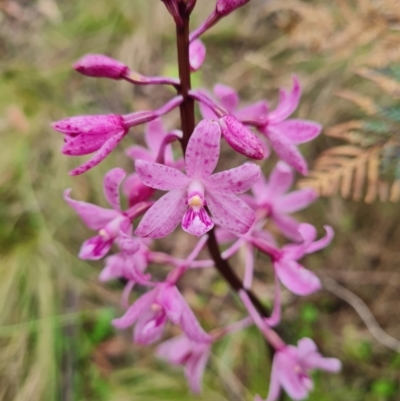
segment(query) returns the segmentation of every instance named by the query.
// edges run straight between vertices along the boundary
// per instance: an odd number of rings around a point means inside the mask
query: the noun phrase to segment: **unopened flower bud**
[[[241,123],[232,115],[226,115],[218,120],[221,127],[222,133],[225,139],[232,148],[238,152],[250,158],[260,160],[264,158],[264,149],[262,143],[257,136]]]
[[[88,115],[72,117],[61,120],[52,124],[52,127],[65,135],[65,143],[62,152],[67,155],[85,155],[93,152],[97,150],[111,137],[127,130],[123,117],[119,115],[110,114],[108,115]]]
[[[218,0],[216,6],[216,10],[219,15],[224,16],[225,16],[236,10],[238,8],[248,3],[251,0]]]
[[[196,71],[200,68],[203,63],[205,59],[206,53],[206,48],[203,43],[199,40],[197,39],[190,43],[189,49],[189,53],[190,67],[192,72]]]
[[[99,54],[88,54],[79,60],[74,64],[73,68],[80,73],[86,76],[94,77],[115,79],[118,80],[129,74],[129,69],[127,66],[120,62],[107,56]]]

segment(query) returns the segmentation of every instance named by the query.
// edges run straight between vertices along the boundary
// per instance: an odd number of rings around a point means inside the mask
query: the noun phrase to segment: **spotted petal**
[[[242,235],[248,232],[255,220],[255,215],[251,208],[242,200],[235,195],[214,191],[208,191],[205,196],[207,204],[212,214],[213,221],[232,233]]]
[[[210,176],[214,170],[217,164],[220,152],[221,129],[217,122],[208,120],[203,120],[198,124],[189,140],[188,145],[186,150],[185,165],[187,176],[191,178],[206,178]]]
[[[311,271],[306,269],[302,266],[296,262],[292,260],[283,260],[274,263],[275,270],[278,277],[283,284],[292,292],[297,295],[303,296],[308,295],[317,291],[321,289],[321,283],[318,277]]]
[[[105,226],[112,220],[119,216],[119,213],[115,210],[107,209],[88,203],[74,200],[70,198],[71,189],[67,189],[64,193],[64,198],[67,203],[75,210],[86,226],[93,230],[100,230]]]
[[[103,186],[104,194],[108,202],[114,209],[119,211],[121,210],[120,201],[119,189],[120,185],[126,176],[126,174],[124,170],[120,168],[114,168],[105,175],[104,180]]]
[[[290,116],[296,109],[299,103],[301,95],[301,90],[299,82],[296,76],[293,76],[293,86],[290,93],[283,89],[280,90],[280,97],[278,105],[276,109],[269,114],[268,119],[271,124],[280,122],[284,120]]]
[[[221,105],[228,113],[233,114],[236,110],[238,106],[239,102],[239,97],[237,92],[231,87],[219,83],[214,86],[213,91],[215,95],[219,100]]]
[[[135,163],[135,169],[143,184],[152,188],[163,190],[175,190],[184,188],[188,186],[190,182],[187,176],[178,170],[171,167],[166,166],[162,164],[149,162],[142,160],[137,160]]]
[[[167,236],[174,230],[181,220],[186,210],[187,206],[185,201],[186,199],[186,190],[172,190],[160,198],[146,213],[143,217],[136,230],[135,234],[141,237],[160,238]]]
[[[206,182],[206,186],[210,188],[214,188],[221,192],[233,194],[240,194],[250,189],[260,176],[261,170],[258,165],[251,163],[246,163],[241,166],[212,175]]]
[[[276,129],[278,129],[286,137],[296,144],[300,144],[308,142],[312,140],[317,137],[320,133],[322,129],[321,125],[315,122],[306,120],[296,119],[290,119],[275,125]]]

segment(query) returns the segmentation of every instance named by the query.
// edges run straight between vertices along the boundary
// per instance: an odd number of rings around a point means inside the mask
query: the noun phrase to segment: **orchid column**
[[[185,373],[192,392],[200,392],[202,375],[213,343],[231,333],[255,324],[274,352],[271,381],[267,401],[277,401],[282,387],[294,400],[304,399],[312,388],[309,370],[316,368],[332,371],[340,370],[340,361],[321,357],[312,339],[301,339],[296,347],[287,345],[273,329],[281,320],[280,284],[298,296],[306,296],[320,289],[321,284],[317,276],[299,263],[300,259],[329,245],[333,237],[333,230],[326,225],[326,235],[317,241],[317,231],[312,225],[299,222],[288,215],[306,207],[316,199],[316,194],[310,189],[289,192],[293,179],[293,168],[303,174],[307,174],[307,163],[296,146],[317,137],[321,130],[320,125],[311,121],[287,118],[296,110],[301,94],[300,82],[294,76],[292,90],[281,90],[278,106],[272,112],[265,100],[239,108],[239,97],[234,89],[221,84],[216,85],[212,94],[202,88],[191,88],[191,73],[201,67],[206,55],[206,48],[198,38],[220,20],[251,0],[217,0],[214,11],[192,34],[189,29],[190,16],[196,5],[196,0],[162,0],[176,25],[179,78],[147,76],[131,70],[123,63],[103,55],[87,55],[74,64],[75,71],[90,77],[123,80],[135,85],[169,85],[176,89],[177,95],[156,110],[138,111],[123,115],[117,114],[72,117],[55,122],[52,126],[64,135],[63,153],[71,157],[95,153],[89,161],[71,171],[71,175],[82,174],[98,165],[121,143],[127,140],[130,127],[146,123],[144,137],[147,147],[132,145],[125,152],[134,161],[135,171],[128,176],[122,168],[114,168],[105,175],[103,184],[104,194],[112,209],[107,209],[72,199],[67,189],[64,198],[89,228],[98,234],[83,243],[79,258],[95,260],[102,259],[114,248],[118,251],[107,258],[99,280],[121,279],[127,283],[122,297],[123,316],[113,321],[115,327],[122,329],[134,326],[134,342],[148,345],[161,340],[168,322],[181,327],[182,335],[164,342],[158,347],[157,355],[172,364],[185,366]],[[243,303],[244,319],[206,333],[178,288],[180,279],[188,270],[213,267],[222,275]],[[268,312],[252,290],[256,249],[271,258],[270,269],[274,277],[274,307]],[[188,234],[199,238],[192,252],[184,260],[157,250],[158,240],[172,234],[179,226]],[[215,172],[219,158],[221,140],[225,140],[233,150],[247,157],[250,161],[227,171]],[[268,157],[270,145],[280,159],[268,180],[256,162]],[[180,129],[166,130],[161,117],[178,107],[180,112]],[[243,279],[234,271],[229,259],[240,250],[244,251]],[[171,266],[171,270],[163,281],[154,281],[149,270],[157,265]],[[293,242],[280,246],[265,226],[272,221],[284,237]],[[138,284],[147,290],[130,306],[130,294]],[[181,157],[174,159],[171,146],[180,143]],[[211,259],[198,259],[200,252],[207,246]],[[203,119],[196,125],[195,104],[199,105]],[[127,209],[121,206],[120,185],[127,198]],[[167,192],[159,197],[157,190]]]

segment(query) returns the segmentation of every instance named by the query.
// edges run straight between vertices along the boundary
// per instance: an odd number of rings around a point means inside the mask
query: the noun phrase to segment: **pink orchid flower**
[[[244,195],[243,198],[256,211],[261,211],[264,216],[269,217],[286,237],[294,241],[301,242],[303,239],[298,230],[300,223],[296,220],[287,214],[294,213],[307,207],[317,199],[318,195],[314,189],[306,188],[288,193],[286,193],[292,185],[294,177],[292,169],[284,162],[279,161],[271,173],[268,182],[262,173],[257,182],[253,185],[252,190],[255,198]]]
[[[258,178],[260,174],[259,166],[248,163],[233,169],[211,175],[215,168],[219,158],[221,133],[219,125],[214,121],[203,120],[196,127],[188,143],[185,160],[186,175],[178,170],[159,164],[138,160],[135,164],[136,170],[145,185],[169,192],[160,198],[145,214],[135,232],[139,236],[143,237],[158,238],[164,237],[171,233],[181,220],[184,230],[196,236],[201,236],[211,229],[217,223],[229,231],[241,234],[247,233],[255,219],[254,213],[248,205],[235,195],[248,190]],[[208,215],[205,206],[211,211],[212,218]]]
[[[266,239],[252,237],[252,244],[271,257],[274,267],[275,273],[284,286],[296,295],[305,296],[317,291],[321,288],[321,283],[318,277],[314,273],[300,265],[297,261],[307,254],[315,252],[324,248],[332,241],[334,234],[333,229],[329,226],[324,226],[326,232],[326,236],[316,241],[317,233],[315,227],[309,224],[303,224],[299,225],[299,231],[303,238],[304,242],[300,244],[289,244],[284,246],[280,249],[274,248]]]
[[[185,367],[185,375],[192,392],[196,394],[200,393],[202,389],[202,380],[205,368],[210,354],[211,346],[211,342],[198,343],[193,341],[184,335],[182,335],[166,341],[159,345],[156,352],[157,356],[171,364]]]
[[[270,387],[268,396],[265,401],[277,401],[280,395],[281,388],[283,388],[290,397],[294,400],[303,400],[308,397],[309,393],[313,388],[313,382],[309,372],[314,369],[318,369],[330,372],[338,372],[341,368],[341,362],[335,358],[324,358],[317,350],[316,344],[310,338],[304,338],[298,341],[297,347],[293,346],[286,346],[282,349],[277,351],[274,357],[272,366]],[[260,396],[256,396],[255,401],[263,401]]]
[[[147,147],[135,145],[126,150],[126,155],[135,160],[143,160],[151,162],[155,162],[160,156],[163,163],[171,167],[179,169],[183,167],[183,160],[179,159],[175,162],[173,155],[172,148],[170,144],[165,143],[166,139],[168,142],[168,135],[173,136],[177,138],[181,136],[180,130],[168,133],[163,124],[161,119],[157,119],[146,124],[144,139]],[[148,199],[154,194],[155,190],[143,184],[140,179],[137,173],[133,173],[128,176],[123,185],[123,191],[128,199],[130,206]]]
[[[275,110],[269,112],[266,120],[259,125],[258,129],[265,134],[277,154],[280,158],[302,174],[307,174],[308,169],[306,161],[299,151],[296,145],[309,142],[320,134],[322,128],[321,125],[315,122],[301,119],[286,119],[297,109],[301,95],[301,90],[299,82],[296,76],[293,76],[293,85],[292,89],[289,93],[284,89],[280,89],[280,97],[278,105]]]
[[[180,293],[176,286],[167,282],[159,284],[153,289],[143,295],[131,306],[121,318],[113,320],[113,325],[120,329],[126,328],[135,324],[134,333],[134,341],[141,344],[150,344],[158,341],[161,337],[168,319],[173,323],[180,325],[188,337],[194,341],[199,342],[209,342],[211,337],[201,328],[194,314]]]
[[[90,229],[98,231],[98,235],[84,242],[79,253],[80,259],[87,259],[96,260],[100,259],[106,255],[114,242],[120,235],[120,233],[128,233],[133,219],[143,212],[149,206],[144,204],[140,204],[126,212],[122,212],[120,203],[119,188],[121,183],[126,175],[125,171],[119,168],[115,168],[105,175],[103,188],[105,196],[112,209],[107,209],[88,203],[71,199],[70,196],[71,189],[67,189],[64,194],[64,198],[67,202],[77,213],[82,220]],[[136,240],[136,250],[139,250],[139,244]]]

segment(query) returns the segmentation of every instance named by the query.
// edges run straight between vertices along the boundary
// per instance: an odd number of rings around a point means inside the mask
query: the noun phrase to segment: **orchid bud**
[[[264,157],[264,148],[262,143],[257,136],[241,123],[232,115],[226,115],[218,120],[221,127],[222,133],[225,139],[232,148],[238,152],[248,157],[258,160],[262,160]]]
[[[237,9],[238,8],[248,3],[251,0],[218,0],[216,6],[216,11],[219,15],[224,16],[226,16]]]
[[[118,80],[129,74],[129,69],[127,66],[120,62],[107,56],[99,54],[88,54],[76,62],[73,66],[74,69],[80,73],[86,76],[102,78],[108,78]]]
[[[62,152],[67,155],[84,155],[92,153],[100,148],[107,140],[113,136],[127,131],[127,127],[122,116],[113,114],[107,115],[89,115],[72,117],[61,120],[52,124],[52,127],[65,135],[65,143]]]
[[[190,43],[189,50],[189,58],[191,70],[193,72],[197,71],[201,66],[203,63],[205,59],[206,53],[206,48],[203,43],[199,40],[194,40],[194,41]]]

